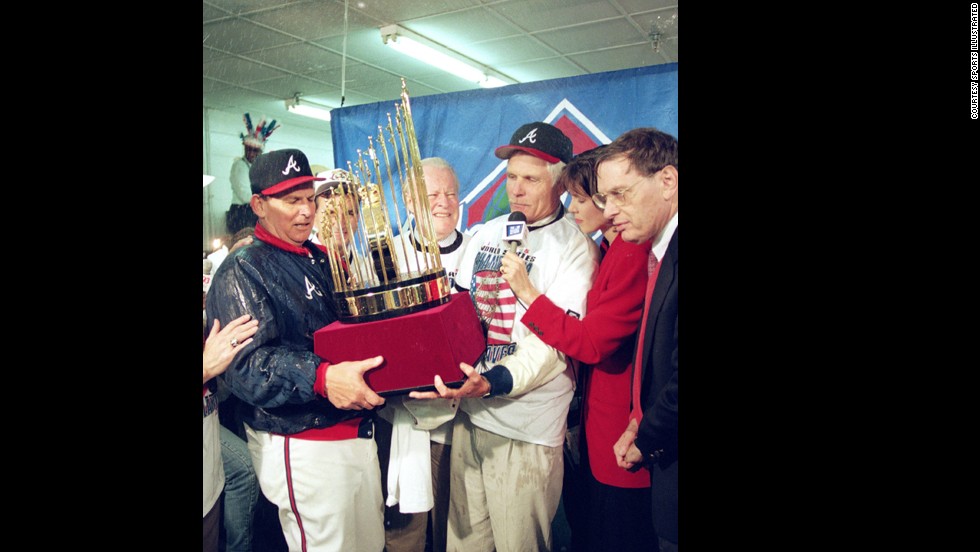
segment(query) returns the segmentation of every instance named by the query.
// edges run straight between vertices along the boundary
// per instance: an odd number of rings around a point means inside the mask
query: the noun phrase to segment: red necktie
[[[639,332],[635,359],[633,365],[632,401],[630,418],[634,418],[639,422],[642,418],[642,410],[640,400],[642,373],[642,360],[648,313],[655,284],[660,267],[660,263],[651,248],[648,259],[648,278],[641,324]]]

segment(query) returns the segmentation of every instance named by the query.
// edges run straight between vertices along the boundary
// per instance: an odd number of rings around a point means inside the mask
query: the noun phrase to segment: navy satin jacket
[[[313,333],[338,319],[333,297],[329,263],[325,253],[308,239],[301,248],[270,237],[258,228],[253,244],[235,251],[224,260],[215,274],[206,299],[207,327],[217,318],[224,324],[244,314],[249,314],[260,323],[251,343],[238,353],[222,377],[232,393],[245,402],[241,420],[255,429],[282,434],[293,434],[307,429],[331,427],[341,421],[364,416],[366,421],[374,416],[363,411],[338,409],[314,391],[316,369],[323,360],[314,353]]]

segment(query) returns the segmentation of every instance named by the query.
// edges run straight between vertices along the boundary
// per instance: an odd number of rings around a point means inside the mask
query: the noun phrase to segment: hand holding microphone
[[[502,240],[508,244],[508,252],[503,255],[501,263],[501,276],[509,285],[519,300],[528,305],[541,294],[531,283],[524,261],[516,255],[517,248],[525,242],[527,235],[526,216],[521,212],[512,212],[508,218],[508,222],[505,225]]]

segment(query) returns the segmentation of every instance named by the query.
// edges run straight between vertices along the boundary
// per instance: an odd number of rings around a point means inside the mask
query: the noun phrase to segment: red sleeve
[[[647,277],[647,256],[649,244],[640,245],[625,243],[620,243],[611,248],[601,264],[594,284],[588,295],[586,316],[581,320],[567,314],[544,295],[539,296],[530,306],[520,321],[544,342],[571,357],[588,364],[595,364],[612,354],[627,339],[635,334],[642,312]]]
[[[314,391],[323,397],[327,398],[326,379],[326,373],[330,364],[327,362],[321,362],[317,367],[314,385]]]

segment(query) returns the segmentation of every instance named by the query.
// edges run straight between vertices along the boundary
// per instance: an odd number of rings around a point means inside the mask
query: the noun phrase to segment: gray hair
[[[566,163],[560,160],[555,163],[547,163],[547,170],[552,180],[552,184],[553,188],[557,184],[559,180],[559,176],[566,165]]]
[[[559,177],[566,164],[566,163],[560,160],[554,163],[548,163],[546,160],[546,169],[551,178],[553,187],[557,185]],[[526,155],[541,158],[531,153],[520,151],[514,151],[505,159],[509,160],[516,155]]]
[[[459,193],[460,183],[454,167],[446,160],[440,157],[429,157],[421,160],[421,167],[429,166],[437,168],[441,168],[448,169],[451,173],[457,195]]]

